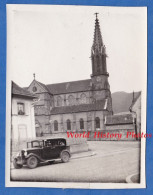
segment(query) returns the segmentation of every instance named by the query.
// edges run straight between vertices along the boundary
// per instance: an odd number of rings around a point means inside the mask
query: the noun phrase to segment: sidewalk
[[[71,154],[72,155],[71,158],[72,159],[82,158],[96,155],[96,153],[92,151],[86,151],[88,152],[83,152]]]

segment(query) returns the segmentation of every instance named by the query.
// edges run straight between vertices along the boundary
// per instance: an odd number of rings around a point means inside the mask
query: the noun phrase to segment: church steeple
[[[104,44],[103,43],[102,36],[101,34],[99,21],[97,16],[98,14],[99,13],[94,13],[96,14],[95,25],[94,37],[93,44],[91,50],[92,69],[92,76],[104,75],[108,75],[107,71],[106,60],[107,55],[106,54],[106,49]]]

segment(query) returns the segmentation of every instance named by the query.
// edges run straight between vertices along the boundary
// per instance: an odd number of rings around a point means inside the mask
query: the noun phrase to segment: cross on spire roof
[[[97,15],[100,13],[95,12],[97,13],[93,13],[96,15],[96,19],[97,19]]]
[[[94,35],[93,48],[96,49],[97,48],[100,52],[101,50],[101,48],[103,45],[102,35],[101,34],[99,21],[97,17],[97,15],[100,13],[95,13],[96,17],[95,24],[95,30]]]

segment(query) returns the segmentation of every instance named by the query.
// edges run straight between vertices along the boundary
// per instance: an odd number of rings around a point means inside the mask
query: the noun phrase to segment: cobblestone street
[[[58,182],[56,181],[65,182],[105,182],[126,183],[126,177],[133,174],[139,173],[140,146],[139,142],[113,142],[105,141],[107,142],[98,141],[94,141],[88,142],[90,150],[96,153],[94,156],[84,157],[82,158],[72,159],[67,163],[56,162],[51,165],[43,165],[38,167],[34,169],[28,169],[26,166],[21,169],[11,169],[11,176],[12,180],[21,181],[45,181]]]

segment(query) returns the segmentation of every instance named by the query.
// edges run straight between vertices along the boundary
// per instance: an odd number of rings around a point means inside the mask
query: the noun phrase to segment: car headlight
[[[16,157],[21,156],[21,152],[18,152],[16,155]]]
[[[27,151],[25,149],[24,156],[27,156]]]

